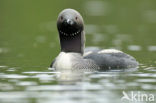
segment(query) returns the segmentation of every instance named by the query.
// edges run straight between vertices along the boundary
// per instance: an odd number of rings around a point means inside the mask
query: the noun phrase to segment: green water
[[[46,0],[0,0],[0,103],[121,103],[122,92],[124,91],[129,95],[133,92],[144,94],[151,94],[155,96],[155,101],[152,102],[148,101],[136,101],[136,103],[155,103],[156,99],[156,1],[152,0],[119,0],[117,1],[109,0]],[[125,72],[113,72],[81,73],[77,72],[73,73],[69,72],[54,71],[48,68],[53,59],[57,56],[60,50],[57,30],[56,26],[56,22],[59,12],[66,8],[72,8],[78,10],[82,15],[85,21],[86,41],[86,47],[94,46],[92,47],[111,48],[115,48],[123,51],[135,57],[139,61],[140,65],[137,71]],[[128,101],[124,102],[128,103]]]

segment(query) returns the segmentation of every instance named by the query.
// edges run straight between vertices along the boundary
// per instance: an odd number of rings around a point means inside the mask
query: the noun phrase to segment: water
[[[121,99],[123,96],[123,91],[130,96],[132,92],[139,94],[151,94],[155,96],[155,101],[151,102],[147,101],[135,101],[138,103],[155,103],[156,99],[156,39],[156,28],[156,2],[144,0],[139,1],[133,0],[129,1],[121,0],[117,1],[99,0],[81,0],[77,1],[67,0],[63,1],[53,0],[54,1],[48,0],[44,1],[40,0],[16,0],[12,1],[2,0],[0,2],[0,103],[74,103],[121,103]],[[88,72],[64,70],[59,71],[55,71],[51,68],[48,67],[52,61],[58,54],[60,49],[59,44],[56,25],[56,21],[58,13],[65,8],[70,8],[68,7],[78,10],[82,15],[85,21],[86,39],[86,47],[116,48],[134,56],[140,63],[138,70],[99,72]],[[128,103],[128,100],[123,102]]]

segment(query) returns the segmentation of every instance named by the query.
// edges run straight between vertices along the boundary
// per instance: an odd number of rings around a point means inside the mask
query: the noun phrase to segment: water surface
[[[150,1],[144,0],[133,0],[129,1],[121,0],[117,1],[103,0],[76,0],[78,1],[66,0],[62,1],[56,0],[48,0],[44,1],[40,0],[1,0],[0,3],[0,103],[77,103],[121,103],[121,99],[123,96],[123,91],[129,95],[133,92],[143,94],[150,94],[155,95],[155,101],[150,103],[155,103],[156,99],[156,28],[156,2],[151,0]],[[138,70],[121,71],[97,72],[88,72],[64,70],[62,71],[55,71],[48,67],[52,61],[58,54],[60,49],[56,25],[57,15],[65,8],[73,8],[79,11],[82,15],[85,21],[86,39],[86,47],[91,47],[89,46],[104,48],[116,48],[134,56],[140,63]],[[136,103],[148,103],[145,100],[140,102],[136,101]],[[128,103],[128,100],[123,102]]]

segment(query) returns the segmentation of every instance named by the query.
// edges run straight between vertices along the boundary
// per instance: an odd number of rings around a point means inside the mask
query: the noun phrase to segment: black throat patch
[[[84,40],[83,35],[84,35],[81,31],[79,32],[68,34],[66,34],[60,31],[59,34],[60,39],[61,51],[66,52],[75,52],[83,54],[83,50]]]

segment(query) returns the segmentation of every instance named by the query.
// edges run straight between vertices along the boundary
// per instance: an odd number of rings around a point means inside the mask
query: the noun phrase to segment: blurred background
[[[26,80],[16,81],[16,78],[20,78],[23,72],[28,71],[41,71],[39,72],[47,71],[50,64],[60,51],[59,41],[58,34],[56,26],[56,22],[58,14],[65,8],[71,8],[75,9],[80,12],[83,17],[85,22],[86,40],[86,47],[94,46],[106,49],[107,48],[115,48],[123,51],[135,57],[139,61],[142,66],[143,70],[147,70],[152,67],[152,71],[155,67],[156,61],[156,0],[117,0],[119,1],[111,0],[0,0],[0,58],[1,82],[0,87],[1,91],[8,91],[25,90],[22,85],[16,85],[19,83],[30,80],[30,78]],[[153,88],[152,91],[156,89],[154,83],[156,82],[152,81],[150,87],[147,86],[146,88]],[[37,83],[38,86],[42,84],[37,80],[31,81]],[[8,78],[8,75],[13,73],[16,74]],[[30,84],[23,84],[26,88]],[[109,82],[113,85],[118,85],[115,83]],[[154,78],[150,79],[154,80],[156,76],[153,74]],[[52,84],[57,84],[55,80]],[[31,99],[32,103],[34,103],[32,97]],[[145,74],[150,72],[144,71]],[[0,93],[0,97],[4,93]],[[124,80],[128,82],[131,80]],[[43,103],[50,103],[49,101]],[[108,89],[109,88],[110,84],[108,84]],[[115,90],[119,90],[116,87]],[[99,94],[96,95],[98,98]],[[24,102],[21,103],[27,103],[26,101]],[[137,78],[133,78],[134,80]],[[48,82],[49,84],[52,82]]]
[[[57,28],[56,27],[56,22],[58,14],[65,8],[71,8],[75,9],[80,12],[83,17],[85,22],[86,38],[86,46],[97,46],[103,48],[116,48],[133,55],[137,58],[138,61],[145,63],[152,61],[156,58],[155,52],[156,50],[156,13],[156,2],[153,0],[148,1],[146,0],[133,0],[129,1],[121,0],[117,1],[107,0],[75,0],[77,1],[69,0],[52,0],[54,1],[48,0],[11,0],[0,0],[0,58],[1,56],[0,64],[8,65],[13,66],[49,66],[52,60],[56,57],[60,50]]]

